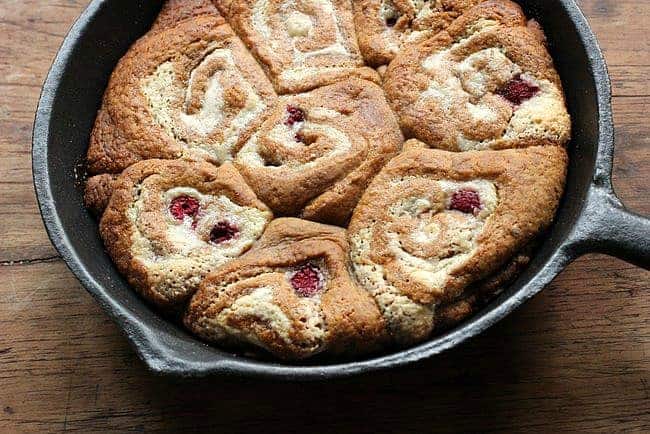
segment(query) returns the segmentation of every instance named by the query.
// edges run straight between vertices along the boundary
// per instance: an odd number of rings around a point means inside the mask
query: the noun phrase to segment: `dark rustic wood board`
[[[381,432],[620,432],[650,432],[650,273],[606,256],[590,255],[575,262],[540,295],[485,334],[444,355],[406,369],[322,384],[286,384],[269,381],[219,379],[183,381],[157,377],[147,372],[118,330],[68,271],[47,239],[39,215],[31,183],[30,140],[33,117],[42,81],[65,33],[88,0],[0,0],[0,432],[48,431],[153,431],[212,430],[223,433],[280,431],[285,433],[328,432],[372,433]],[[613,78],[617,147],[614,187],[631,209],[650,215],[648,179],[650,175],[650,39],[647,29],[650,18],[650,2],[635,0],[581,0],[581,4],[603,46]]]

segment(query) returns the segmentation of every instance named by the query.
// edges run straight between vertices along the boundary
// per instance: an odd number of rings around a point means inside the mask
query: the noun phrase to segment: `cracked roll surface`
[[[251,49],[271,78],[277,91],[282,94],[306,91],[350,76],[354,76],[378,82],[379,78],[375,71],[370,68],[365,67],[358,46],[354,28],[351,3],[347,0],[233,0],[229,1],[216,1],[217,5],[247,46]]]
[[[560,147],[541,147],[496,151],[473,151],[458,153],[423,148],[421,143],[410,142],[407,150],[391,161],[373,181],[355,211],[349,229],[352,264],[356,277],[373,296],[380,307],[394,338],[401,343],[412,343],[426,338],[433,329],[436,319],[436,306],[453,301],[471,284],[496,272],[515,254],[552,222],[564,187],[567,159],[566,151]]]
[[[519,6],[506,0],[492,0],[476,6],[451,24],[449,28],[433,37],[404,49],[388,67],[385,77],[385,89],[392,106],[397,113],[405,135],[421,140],[432,147],[454,151],[498,149],[542,145],[565,145],[570,137],[571,122],[567,111],[560,79],[546,48],[540,32],[535,26],[529,26]]]
[[[376,67],[388,64],[401,49],[404,44],[411,44],[429,37],[447,28],[451,22],[471,7],[486,0],[361,0],[353,2],[356,29],[361,52],[367,63]]]
[[[303,359],[325,352],[329,354],[359,354],[377,349],[385,337],[383,320],[375,303],[366,291],[358,287],[349,274],[347,266],[347,246],[345,230],[338,228],[291,218],[282,218],[273,221],[255,248],[245,256],[228,264],[206,278],[192,300],[184,319],[185,326],[207,341],[229,344],[242,344],[262,348],[283,359]]]
[[[390,109],[380,88],[375,84],[357,79],[350,79],[300,95],[281,98],[275,109],[248,143],[242,147],[235,159],[236,165],[261,200],[271,207],[277,214],[302,217],[309,220],[344,225],[369,181],[400,148],[403,140],[395,115]]]
[[[261,235],[272,217],[270,210],[260,202],[230,162],[218,168],[206,163],[177,160],[149,160],[130,166],[113,184],[114,190],[108,206],[100,222],[100,233],[108,251],[120,271],[145,298],[165,308],[177,308],[192,295],[205,275],[246,252]]]
[[[275,94],[270,83],[257,63],[219,15],[202,14],[153,32],[139,40],[121,60],[112,75],[93,129],[88,154],[88,168],[91,173],[118,173],[137,161],[154,158],[172,159],[182,157],[202,159],[217,163],[229,160],[233,149],[248,138],[275,100]]]

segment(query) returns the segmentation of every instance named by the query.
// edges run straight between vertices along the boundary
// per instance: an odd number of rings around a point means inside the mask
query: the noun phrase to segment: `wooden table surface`
[[[41,222],[32,187],[30,145],[33,117],[42,82],[62,39],[89,0],[0,0],[0,432],[50,431],[165,431],[213,429],[222,433],[249,431],[374,433],[522,431],[539,432],[650,432],[650,273],[609,257],[592,254],[573,263],[540,295],[486,333],[449,353],[406,369],[320,384],[299,384],[218,378],[184,381],[150,375],[119,331],[70,273],[49,242]],[[603,46],[612,76],[617,146],[615,166],[615,189],[630,208],[650,216],[648,179],[650,175],[650,38],[646,29],[650,21],[650,0],[581,0],[581,4]]]

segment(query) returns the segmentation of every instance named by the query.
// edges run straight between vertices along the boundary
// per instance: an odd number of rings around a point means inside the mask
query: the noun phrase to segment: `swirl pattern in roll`
[[[306,91],[350,76],[354,76],[378,82],[379,78],[376,72],[370,68],[365,67],[358,46],[354,28],[351,3],[347,0],[233,0],[216,3],[243,41],[255,55],[270,77],[277,91],[282,94]]]
[[[542,147],[497,151],[472,151],[457,153],[422,148],[422,143],[408,142],[408,149],[390,162],[371,184],[355,211],[349,229],[352,263],[356,276],[378,303],[394,338],[401,343],[416,342],[427,337],[433,329],[437,306],[454,300],[471,284],[495,272],[552,222],[564,185],[567,157],[562,147]]]
[[[448,29],[422,42],[405,48],[388,67],[385,77],[385,88],[390,102],[397,113],[406,136],[419,139],[432,147],[455,151],[509,148],[542,145],[564,145],[569,141],[571,125],[564,98],[561,82],[539,32],[529,26],[519,6],[506,0],[493,0],[474,7],[450,25]]]
[[[271,84],[260,67],[220,15],[202,13],[198,17],[191,14],[204,11],[191,9],[162,21],[157,28],[134,45],[120,62],[113,73],[92,133],[88,157],[88,166],[91,173],[118,173],[137,161],[153,158],[189,158],[204,159],[218,164],[231,158],[233,150],[246,140],[263,119],[268,108],[273,105],[276,97]],[[191,19],[181,19],[185,14],[190,14]]]
[[[403,139],[395,116],[390,109],[380,88],[375,84],[357,79],[349,79],[311,92],[283,98],[261,128],[239,152],[235,160],[236,165],[261,200],[272,208],[277,215],[300,216],[309,220],[342,225],[346,223],[353,209],[368,183],[381,168],[400,149]]]
[[[356,29],[361,52],[367,63],[376,67],[389,64],[405,43],[414,43],[432,36],[445,29],[455,19],[468,9],[485,0],[360,0],[353,2]]]
[[[148,160],[129,167],[114,183],[114,190],[100,223],[100,232],[109,253],[120,271],[145,298],[165,308],[177,308],[194,293],[203,277],[221,265],[245,253],[262,234],[272,217],[270,210],[260,202],[230,162],[218,168],[207,163],[178,160]]]
[[[245,256],[228,264],[206,278],[192,300],[184,320],[187,327],[201,337],[211,342],[246,345],[262,348],[283,359],[303,359],[325,352],[329,354],[361,354],[378,348],[385,338],[384,324],[377,306],[367,292],[357,286],[349,274],[347,264],[347,245],[345,233],[343,229],[291,218],[282,218],[273,221],[255,248]]]

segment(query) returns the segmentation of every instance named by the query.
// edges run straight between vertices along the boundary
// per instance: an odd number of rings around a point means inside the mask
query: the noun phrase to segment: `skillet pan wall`
[[[162,318],[132,291],[114,267],[99,237],[97,223],[83,207],[83,163],[93,122],[109,77],[117,62],[136,39],[147,31],[159,11],[161,3],[148,0],[93,0],[64,41],[45,83],[35,122],[33,141],[33,165],[35,186],[44,221],[53,243],[76,276],[124,331],[139,355],[153,371],[188,376],[230,373],[269,376],[291,379],[314,379],[334,377],[405,364],[439,353],[483,331],[541,290],[569,263],[579,255],[591,251],[610,253],[646,268],[650,267],[650,224],[648,220],[625,210],[611,190],[611,170],[613,151],[613,129],[610,100],[610,83],[602,55],[584,17],[572,0],[519,0],[527,14],[538,19],[546,31],[552,55],[562,78],[573,123],[573,139],[569,147],[571,160],[567,188],[556,222],[530,265],[514,284],[481,312],[451,331],[413,348],[383,356],[347,363],[291,365],[245,359],[203,344],[176,325]]]

